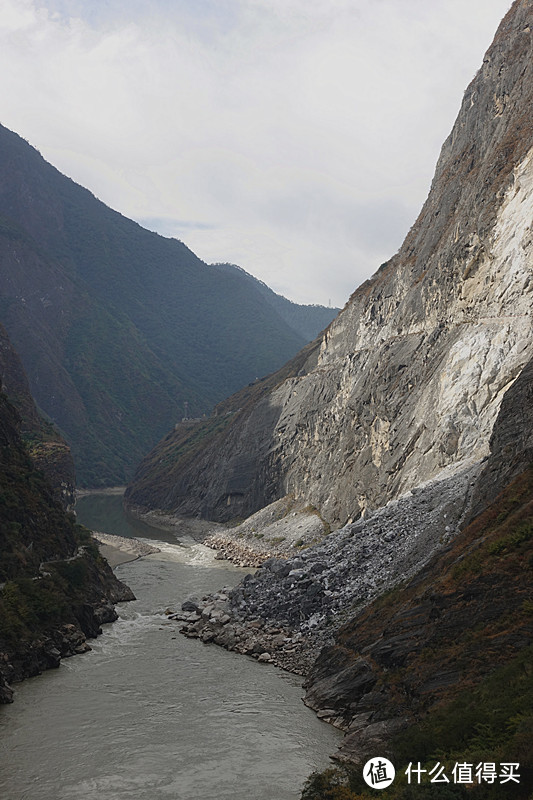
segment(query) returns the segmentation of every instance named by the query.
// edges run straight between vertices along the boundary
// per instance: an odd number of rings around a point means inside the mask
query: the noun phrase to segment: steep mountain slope
[[[70,450],[55,428],[39,414],[30,392],[28,381],[19,358],[12,346],[4,327],[0,323],[0,390],[4,392],[21,417],[20,435],[26,445],[34,465],[45,473],[47,479],[54,491],[57,499],[67,508],[75,503],[75,469]]]
[[[279,367],[305,343],[305,338],[291,329],[253,283],[238,272],[226,273],[204,264],[183,243],[157,236],[106,207],[87,191],[59,173],[22,139],[0,126],[0,317],[21,357],[37,404],[57,423],[71,444],[81,484],[123,483],[131,468],[161,435],[185,415],[198,416],[216,402],[243,385]]]
[[[129,589],[117,580],[109,567],[99,554],[87,531],[75,523],[73,515],[66,513],[42,472],[36,469],[20,437],[20,418],[4,393],[0,393],[0,702],[10,702],[13,694],[9,684],[40,673],[44,669],[59,666],[60,658],[89,650],[84,637],[98,635],[101,623],[117,619],[112,603],[133,598]]]
[[[318,345],[317,341],[309,344],[277,372],[245,387],[239,392],[217,405],[212,416],[205,420],[179,424],[144,457],[136,471],[133,483],[125,492],[125,503],[142,508],[178,509],[181,514],[195,516],[199,513],[208,518],[215,515],[205,491],[205,480],[198,482],[198,474],[205,470],[209,475],[213,466],[213,452],[224,456],[217,462],[217,467],[223,470],[235,498],[240,495],[243,501],[242,506],[233,503],[226,516],[223,507],[220,512],[221,519],[243,515],[277,498],[277,484],[264,473],[262,482],[260,465],[264,462],[269,445],[269,430],[275,419],[276,409],[271,409],[270,394],[287,379],[305,372],[308,364],[316,363]],[[247,429],[248,440],[244,456],[238,444],[241,429],[237,421],[245,420],[253,409],[253,426]],[[252,495],[243,493],[253,480]]]
[[[319,333],[328,326],[340,310],[339,308],[334,308],[317,305],[302,305],[291,302],[286,298],[276,293],[266,284],[248,273],[239,266],[226,263],[218,263],[211,265],[216,269],[231,274],[236,272],[253,284],[267,301],[273,306],[282,318],[293,330],[307,341],[311,341],[316,338]]]
[[[520,763],[521,786],[514,785],[511,797],[529,797],[533,787],[533,752],[530,744],[533,721],[533,676],[531,672],[533,535],[533,469],[531,445],[533,374],[533,359],[505,395],[491,441],[491,453],[475,485],[470,517],[475,507],[480,512],[463,531],[413,578],[369,605],[337,631],[334,644],[322,651],[307,682],[306,703],[347,731],[339,758],[361,763],[377,751],[390,755],[397,767],[416,760],[427,766],[437,751],[441,762],[511,761]],[[507,788],[497,785],[487,793],[473,793],[473,797],[504,797]],[[339,795],[346,799],[366,797],[360,776],[353,782],[359,793]],[[404,797],[400,790],[390,797]],[[305,797],[323,797],[309,792]],[[487,481],[492,488],[487,496]]]
[[[320,340],[318,355],[287,379],[271,380],[269,393],[257,391],[257,400],[237,409],[223,431],[193,450],[183,441],[180,452],[167,451],[167,463],[172,460],[173,488],[167,484],[163,506],[178,513],[197,514],[222,521],[245,516],[287,493],[316,507],[327,522],[336,527],[379,507],[446,470],[459,470],[486,456],[492,427],[504,394],[533,352],[531,313],[533,263],[531,221],[533,214],[533,65],[531,35],[533,11],[530,1],[517,0],[503,21],[477,75],[467,89],[457,121],[443,147],[427,202],[397,255],[379,269],[372,279],[360,286]],[[161,505],[160,496],[148,497],[146,469],[129,491],[129,501],[146,507]]]
[[[532,455],[533,327],[531,323],[533,186],[533,3],[516,0],[501,24],[480,71],[467,90],[457,122],[442,151],[428,200],[398,255],[355,292],[348,305],[287,378],[254,387],[257,394],[247,405],[227,402],[233,413],[225,428],[191,453],[185,435],[173,463],[174,486],[166,486],[167,508],[224,519],[248,512],[286,493],[313,505],[334,525],[348,523],[312,547],[298,550],[288,559],[270,559],[237,586],[186,604],[180,616],[185,634],[307,675],[306,703],[347,733],[340,757],[358,765],[349,771],[331,770],[310,780],[303,796],[308,800],[362,800],[377,795],[363,781],[362,766],[368,756],[390,756],[399,777],[382,795],[395,800],[422,798],[533,798],[532,543],[533,486]],[[455,763],[471,769],[492,764],[496,773],[458,785],[451,775]],[[408,785],[404,770],[410,762],[421,767],[427,786]],[[449,784],[429,785],[429,770],[437,765],[448,775]],[[147,498],[148,475],[143,474],[128,496]],[[520,784],[507,784],[501,770],[519,764]]]
[[[465,688],[479,685],[496,669],[523,657],[532,635],[531,600],[533,481],[531,454],[533,358],[505,395],[491,440],[491,454],[481,470],[477,466],[446,479],[427,482],[398,500],[326,537],[321,544],[299,551],[286,560],[270,559],[235,587],[183,607],[184,634],[268,661],[308,676],[306,702],[324,718],[348,732],[340,757],[355,761],[390,747],[391,736],[442,704],[452,702]],[[521,690],[531,692],[531,670],[520,682]],[[489,501],[481,500],[488,481],[493,488]],[[496,743],[504,742],[502,731],[492,731]],[[529,715],[532,707],[524,700],[523,713]],[[472,729],[484,720],[473,715]],[[479,514],[468,524],[477,506]]]

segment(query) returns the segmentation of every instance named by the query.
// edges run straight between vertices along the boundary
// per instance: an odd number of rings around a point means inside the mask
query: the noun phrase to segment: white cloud
[[[453,122],[463,93],[509,4],[508,0],[281,0],[176,0],[84,2],[69,0],[0,0],[0,67],[5,83],[0,108],[1,122],[29,139],[52,163],[126,215],[149,222],[165,235],[173,232],[207,261],[234,261],[295,300],[343,304],[354,287],[397,249],[425,198],[439,149]]]

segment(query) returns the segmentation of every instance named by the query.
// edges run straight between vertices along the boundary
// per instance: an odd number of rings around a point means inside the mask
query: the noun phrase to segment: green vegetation
[[[205,458],[209,452],[221,447],[226,439],[255,405],[289,377],[298,374],[307,360],[313,356],[317,349],[317,343],[310,343],[278,371],[246,386],[217,405],[212,416],[198,421],[185,421],[175,426],[174,430],[165,436],[141,462],[131,483],[126,492],[126,499],[133,504],[162,509],[176,509],[183,493],[182,487],[187,485],[187,471],[189,467],[194,470],[195,460]],[[240,524],[242,519],[235,517],[226,523],[232,526]],[[289,512],[287,508],[280,511],[280,518]]]
[[[491,543],[488,547],[488,551],[490,555],[499,556],[504,554],[512,550],[518,549],[522,544],[529,541],[533,536],[533,522],[528,519],[514,527],[511,533]]]
[[[162,450],[160,463],[165,470],[178,462],[185,461],[193,457],[203,446],[205,442],[223,432],[232,420],[229,414],[221,417],[211,417],[191,426],[184,422],[184,429],[188,434],[185,438],[179,439],[177,444],[174,444],[174,440],[170,436],[168,440],[172,439],[172,446]]]
[[[475,688],[463,692],[452,702],[443,708],[437,708],[426,720],[397,737],[393,746],[396,757],[402,762],[413,760],[410,754],[415,753],[416,759],[425,762],[439,760],[448,763],[464,760],[468,762],[498,761],[502,762],[519,761],[524,768],[533,768],[533,759],[530,747],[530,736],[533,729],[533,646],[529,646],[508,664],[500,668],[482,680]]]
[[[66,515],[62,507],[54,498],[49,485],[42,473],[35,469],[25,448],[16,433],[17,416],[4,395],[0,395],[0,440],[6,443],[0,447],[0,570],[0,581],[9,580],[16,576],[35,576],[42,561],[73,554],[78,542],[73,515]]]
[[[268,303],[273,306],[282,318],[295,332],[303,337],[305,341],[311,341],[324,329],[329,325],[340,309],[316,305],[299,305],[272,291],[268,285],[250,275],[239,266],[226,263],[218,263],[211,265],[216,269],[229,274],[238,274],[242,279],[247,280],[260,292]]]
[[[533,730],[533,646],[529,646],[515,659],[486,678],[473,690],[465,691],[451,703],[437,709],[422,722],[412,725],[394,738],[390,744],[390,759],[396,767],[395,783],[378,795],[386,800],[409,800],[419,798],[470,798],[474,800],[498,800],[502,798],[515,798],[519,800],[532,797],[533,756],[531,745]],[[310,776],[302,795],[302,800],[360,800],[377,797],[376,792],[367,786],[362,775],[362,765],[341,768],[333,768]],[[501,784],[498,780],[493,784],[475,781],[467,787],[453,784],[453,768],[456,763],[472,764],[474,768],[481,763],[520,763],[521,783]],[[450,779],[450,784],[440,786],[423,779],[438,762],[445,768],[445,773]],[[416,764],[420,763],[425,772],[420,785],[409,785],[405,772],[409,762]]]
[[[422,722],[411,726],[393,739],[390,745],[390,759],[396,767],[396,779],[392,786],[380,792],[379,796],[388,800],[415,800],[419,798],[470,798],[474,800],[498,800],[502,798],[515,798],[519,800],[532,797],[533,760],[531,746],[533,731],[533,649],[531,645],[509,664],[498,670],[480,683],[474,691],[464,692],[451,703],[437,710]],[[334,768],[312,775],[308,780],[301,800],[360,800],[377,797],[376,792],[367,786],[362,775],[362,765]],[[520,764],[521,785],[480,782],[474,781],[467,787],[453,784],[453,768],[456,763],[472,764],[474,770],[479,763],[497,763],[515,763]],[[409,763],[418,764],[425,770],[424,776],[440,762],[450,780],[450,785],[430,785],[428,778],[419,785],[408,785],[406,770]]]
[[[0,595],[0,640],[5,648],[18,647],[21,643],[31,641],[43,628],[60,626],[63,622],[72,622],[72,613],[66,599],[65,593],[53,578],[44,578],[37,580],[26,578],[19,578],[6,583]]]

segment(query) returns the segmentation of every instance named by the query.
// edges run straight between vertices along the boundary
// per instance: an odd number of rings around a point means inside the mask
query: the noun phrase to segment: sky
[[[162,235],[180,239],[206,262],[235,262],[280,293],[297,302],[342,306],[356,287],[397,251],[427,196],[438,155],[458,112],[464,90],[476,73],[511,0],[0,0],[0,123],[27,139],[48,161],[114,209]]]

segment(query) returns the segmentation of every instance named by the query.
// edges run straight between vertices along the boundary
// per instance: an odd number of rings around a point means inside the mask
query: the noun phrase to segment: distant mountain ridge
[[[224,272],[202,262],[180,241],[167,239],[146,230],[106,206],[45,161],[37,151],[17,135],[0,126],[0,318],[23,362],[36,402],[61,429],[72,448],[81,485],[124,484],[134,466],[159,437],[185,415],[198,416],[239,387],[278,368],[304,344],[306,338],[289,326],[251,279],[238,271]],[[324,326],[320,311],[316,332]]]
[[[307,341],[312,341],[321,331],[327,327],[340,310],[340,308],[327,307],[317,304],[298,304],[273,291],[266,283],[249,274],[240,266],[228,263],[213,263],[213,267],[230,274],[235,271],[252,282],[256,287],[290,327]]]

